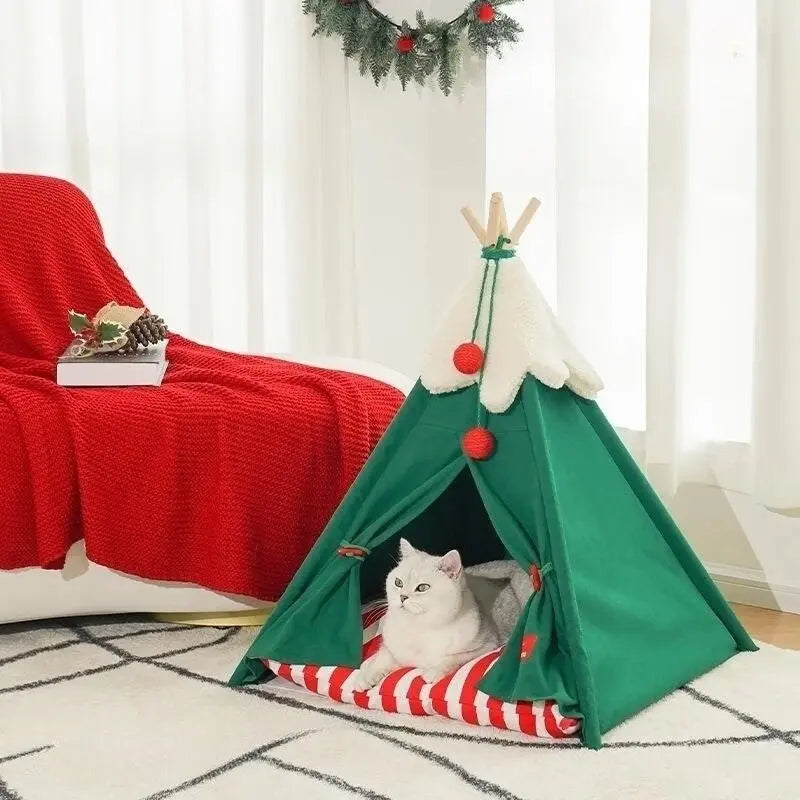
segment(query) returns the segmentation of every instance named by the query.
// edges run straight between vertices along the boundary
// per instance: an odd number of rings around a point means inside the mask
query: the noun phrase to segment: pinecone
[[[140,347],[144,349],[165,339],[168,333],[168,329],[162,318],[147,311],[131,325],[126,334],[128,342],[118,353],[127,354],[136,352]]]

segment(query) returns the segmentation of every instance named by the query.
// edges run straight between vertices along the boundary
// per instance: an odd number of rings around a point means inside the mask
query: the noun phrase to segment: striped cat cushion
[[[272,672],[313,692],[363,708],[416,715],[441,716],[475,725],[490,726],[551,739],[570,737],[579,733],[579,720],[563,716],[553,700],[505,702],[479,691],[476,686],[499,656],[499,648],[474,659],[435,683],[425,683],[418,668],[404,668],[394,671],[376,686],[367,692],[353,690],[355,670],[349,667],[331,666],[292,665],[270,660],[263,661]],[[364,633],[363,659],[367,658],[376,652],[381,643],[380,625],[385,612],[385,603],[377,602],[363,607],[362,614]]]

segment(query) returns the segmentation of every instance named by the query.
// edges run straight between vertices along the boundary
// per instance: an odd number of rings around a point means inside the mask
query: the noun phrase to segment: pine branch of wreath
[[[416,11],[414,27],[406,20],[398,23],[376,8],[371,0],[302,0],[303,12],[314,16],[316,24],[314,35],[340,36],[345,56],[358,60],[360,74],[365,75],[369,73],[377,85],[393,72],[405,90],[411,81],[424,85],[429,77],[438,72],[438,83],[445,96],[451,92],[461,63],[462,39],[466,39],[466,46],[484,56],[490,51],[501,57],[503,45],[517,42],[523,29],[515,20],[502,12],[501,8],[520,0],[472,0],[461,14],[447,22],[426,18],[422,11]]]

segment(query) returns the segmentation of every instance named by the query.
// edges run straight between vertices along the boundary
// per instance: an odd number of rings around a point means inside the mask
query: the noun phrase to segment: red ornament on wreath
[[[452,360],[457,370],[462,373],[468,375],[477,373],[483,365],[484,359],[484,353],[480,346],[472,342],[460,344],[454,351]]]
[[[491,432],[486,428],[482,426],[476,426],[466,431],[462,438],[462,448],[465,454],[470,458],[474,460],[484,460],[490,457],[494,451],[495,447],[495,438]]]
[[[402,35],[397,38],[395,45],[396,50],[401,54],[408,54],[414,47],[414,40],[412,36],[406,35]]]
[[[494,21],[496,13],[492,4],[488,2],[483,2],[478,8],[476,12],[476,17],[481,23],[488,24],[492,23]]]

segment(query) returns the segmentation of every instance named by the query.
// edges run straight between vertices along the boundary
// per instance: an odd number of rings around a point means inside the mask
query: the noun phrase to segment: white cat
[[[434,682],[481,654],[499,647],[501,643],[491,620],[482,615],[472,592],[468,587],[458,551],[452,550],[443,556],[435,556],[416,549],[406,539],[400,539],[401,562],[387,575],[386,590],[388,608],[382,627],[382,645],[376,654],[364,662],[356,676],[355,690],[365,690],[374,686],[396,668],[407,666],[420,668],[425,682]]]

